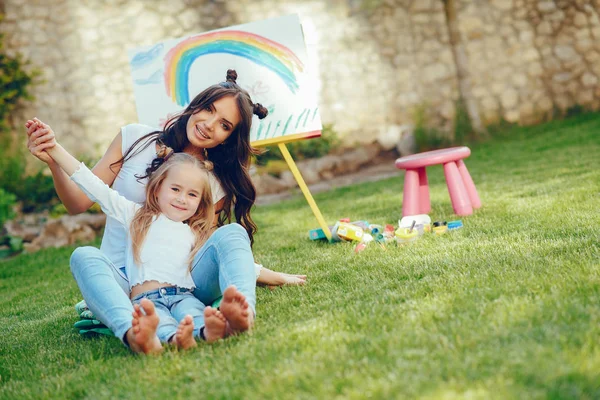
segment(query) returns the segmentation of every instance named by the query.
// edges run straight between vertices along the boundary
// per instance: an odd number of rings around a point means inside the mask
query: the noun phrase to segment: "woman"
[[[255,152],[248,141],[253,112],[264,119],[267,110],[259,104],[253,104],[247,92],[236,84],[237,73],[228,69],[226,81],[210,87],[198,94],[183,112],[169,121],[163,131],[153,131],[151,127],[135,124],[123,127],[93,170],[94,174],[129,200],[142,202],[147,175],[158,166],[156,160],[166,147],[193,155],[199,159],[213,161],[215,179],[210,182],[216,209],[215,222],[220,226],[196,255],[191,274],[196,287],[194,294],[205,304],[210,304],[219,297],[230,284],[236,286],[239,292],[233,298],[235,304],[249,303],[253,320],[255,309],[255,281],[269,285],[302,284],[306,276],[281,274],[247,265],[252,253],[239,259],[230,259],[227,255],[241,252],[228,250],[233,247],[249,252],[256,226],[249,215],[256,193],[248,174],[249,156]],[[127,277],[120,268],[124,265],[126,234],[120,225],[108,218],[100,250],[88,247],[74,253],[71,262],[71,270],[89,307],[99,319],[110,327],[111,308],[123,306],[128,299],[125,293],[128,289]],[[51,129],[34,131],[31,126],[27,126],[29,152],[50,166],[58,195],[70,214],[82,213],[93,204],[44,151],[56,144]],[[253,322],[233,323],[230,332],[246,330]],[[238,224],[222,225],[231,221],[232,212]]]

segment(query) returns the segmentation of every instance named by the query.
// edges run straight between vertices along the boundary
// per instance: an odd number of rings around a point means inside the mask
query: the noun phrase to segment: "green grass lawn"
[[[0,398],[258,398],[530,398],[600,398],[600,167],[600,114],[587,114],[534,127],[509,129],[488,143],[473,146],[467,163],[484,206],[463,220],[465,228],[444,236],[428,235],[410,246],[389,246],[386,252],[374,245],[355,255],[351,243],[328,244],[308,241],[307,231],[318,225],[303,197],[255,209],[254,216],[260,228],[255,247],[256,258],[272,269],[309,274],[308,285],[273,290],[258,288],[257,324],[253,333],[180,353],[170,350],[157,357],[133,356],[115,337],[81,338],[71,326],[78,318],[72,306],[82,298],[69,272],[68,261],[73,248],[53,249],[0,262]],[[340,189],[314,196],[329,223],[343,217],[395,224],[401,215],[402,173],[397,178]],[[429,168],[433,220],[454,219],[441,167]]]

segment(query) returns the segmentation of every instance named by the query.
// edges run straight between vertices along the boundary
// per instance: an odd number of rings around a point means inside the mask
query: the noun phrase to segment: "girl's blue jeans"
[[[141,293],[130,300],[134,304],[139,304],[144,297],[154,303],[156,313],[159,317],[159,324],[157,328],[156,334],[160,341],[167,344],[176,332],[180,321],[187,315],[191,315],[194,322],[194,328],[193,333],[194,337],[200,337],[200,330],[204,325],[204,313],[205,305],[201,302],[187,289],[175,287],[165,287]]]
[[[196,255],[191,272],[195,287],[193,295],[204,304],[211,304],[220,297],[228,286],[233,285],[245,296],[252,311],[256,312],[256,279],[253,257],[247,232],[241,225],[233,223],[218,228],[209,238]],[[99,249],[92,247],[80,247],[73,252],[70,263],[71,271],[89,308],[99,320],[112,330],[115,336],[123,340],[126,333],[131,327],[133,307],[129,295],[129,283],[123,269],[114,265]],[[194,320],[195,330],[204,325],[203,320]]]

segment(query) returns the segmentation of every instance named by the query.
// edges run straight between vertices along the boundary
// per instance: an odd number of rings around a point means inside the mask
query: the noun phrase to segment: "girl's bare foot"
[[[186,350],[197,346],[197,344],[193,334],[194,325],[192,315],[186,315],[179,325],[173,340],[174,344],[180,349]]]
[[[128,330],[126,334],[127,340],[132,351],[139,353],[149,354],[154,353],[160,353],[163,348],[156,334],[157,327],[159,323],[159,318],[155,311],[154,303],[147,299],[142,299],[140,304],[134,304],[134,308],[132,324],[132,328]]]
[[[204,336],[207,343],[211,343],[220,339],[224,338],[226,333],[226,323],[227,321],[224,315],[218,310],[209,306],[207,306],[204,311],[204,322],[205,320]]]
[[[252,326],[254,318],[253,314],[245,297],[235,286],[231,285],[223,292],[223,299],[219,307],[227,322],[227,336],[237,334],[248,330]]]

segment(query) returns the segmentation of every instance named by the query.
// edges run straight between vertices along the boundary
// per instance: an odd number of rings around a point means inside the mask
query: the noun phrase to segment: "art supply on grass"
[[[355,222],[351,222],[351,224],[359,227],[365,231],[368,231],[369,229],[369,225],[368,221],[353,221]]]
[[[363,229],[355,225],[349,224],[351,223],[340,222],[337,231],[337,235],[342,239],[354,241],[361,241],[364,233]]]
[[[382,233],[384,229],[383,226],[374,224],[370,224],[368,227],[369,230],[372,235],[376,235]]]
[[[448,230],[454,230],[459,229],[463,227],[463,224],[461,220],[457,220],[455,221],[451,221],[447,223]]]
[[[413,220],[413,221],[409,230],[408,233],[412,233],[414,228],[416,224],[416,220]]]
[[[445,221],[435,221],[433,224],[433,232],[438,235],[445,234],[448,230],[447,222]]]
[[[450,230],[462,229],[463,225],[462,220],[458,220],[447,222],[443,220],[432,222],[428,214],[419,214],[421,215],[407,216],[398,221],[399,225],[397,228],[390,224],[381,225],[377,224],[371,224],[365,220],[360,220],[349,222],[351,218],[344,218],[337,221],[334,226],[329,226],[332,236],[331,242],[348,241],[359,242],[354,245],[353,250],[356,253],[363,252],[370,242],[375,242],[382,250],[386,250],[386,244],[392,242],[399,244],[407,244],[415,241],[421,236],[428,232],[432,232],[438,235],[444,234]],[[309,237],[313,240],[324,240],[326,238],[322,229],[318,228],[309,231]]]
[[[410,228],[397,228],[399,229],[395,231],[395,234],[396,240],[398,244],[404,244],[412,242],[416,240],[419,236],[418,231],[414,230],[410,231]]]
[[[406,228],[411,226],[413,221],[417,221],[416,222],[415,226],[422,225],[423,232],[431,232],[431,219],[429,215],[425,214],[420,214],[418,215],[406,216],[400,219],[398,223],[399,227]]]
[[[340,224],[341,222],[337,221],[339,222],[336,222],[330,231],[332,236],[331,242],[340,242],[342,239],[338,236],[337,232]]]
[[[327,238],[322,228],[316,228],[318,229],[313,229],[309,231],[309,238],[312,240],[320,240],[327,239]]]
[[[362,242],[355,245],[354,250],[355,253],[359,253],[363,251],[367,246],[367,244]]]

